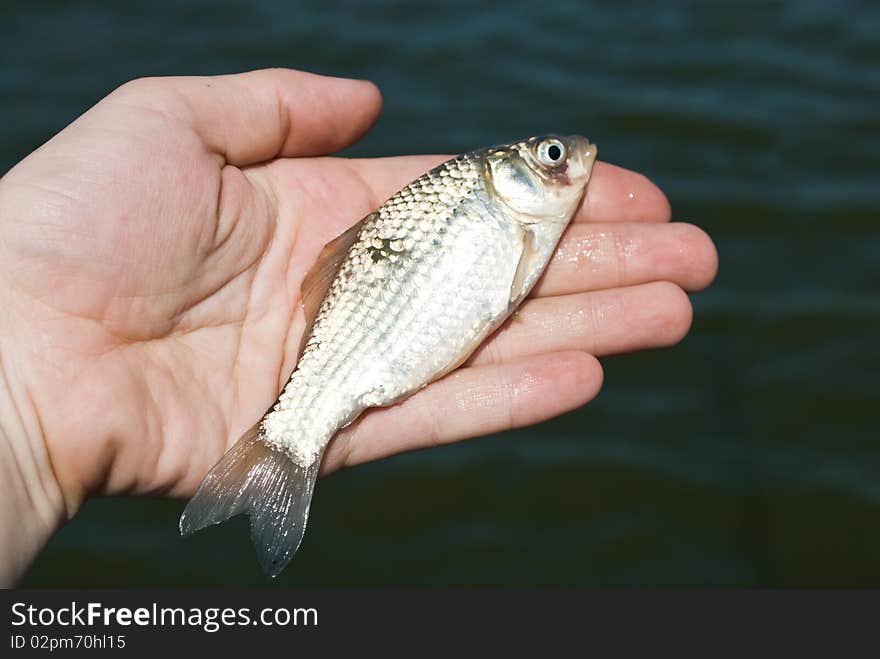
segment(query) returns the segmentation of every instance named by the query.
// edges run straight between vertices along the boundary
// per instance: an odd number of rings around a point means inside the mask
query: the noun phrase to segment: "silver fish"
[[[581,202],[596,158],[596,147],[581,136],[543,136],[471,152],[449,160],[409,184],[356,225],[326,246],[302,285],[302,297],[309,329],[297,366],[276,403],[211,470],[181,516],[180,529],[184,535],[246,511],[250,515],[251,534],[265,573],[275,576],[282,571],[299,547],[306,525],[310,503],[324,449],[337,432],[358,417],[367,408],[392,405],[460,366],[524,299],[543,272],[561,236]]]

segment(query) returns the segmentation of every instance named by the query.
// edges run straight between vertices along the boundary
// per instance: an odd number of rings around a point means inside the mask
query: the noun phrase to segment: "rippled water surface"
[[[320,483],[304,548],[278,582],[286,584],[880,585],[880,436],[875,423],[880,402],[880,205],[877,200],[880,169],[880,8],[876,3],[766,2],[330,2],[189,0],[145,2],[3,2],[0,17],[0,173],[117,85],[143,75],[228,72],[277,65],[373,79],[385,92],[385,112],[376,129],[351,152],[356,155],[459,151],[543,131],[583,132],[600,145],[603,159],[647,173],[668,192],[676,217],[704,226],[717,241],[722,267],[715,286],[694,298],[696,315],[693,333],[674,349],[607,359],[604,392],[588,407],[541,426],[347,470]],[[179,501],[105,500],[93,502],[57,536],[24,582],[29,585],[263,584],[242,519],[183,541],[176,534]]]

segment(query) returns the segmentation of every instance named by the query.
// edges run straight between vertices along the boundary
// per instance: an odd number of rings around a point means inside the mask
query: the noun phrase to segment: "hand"
[[[382,102],[373,84],[270,69],[234,76],[137,80],[116,90],[0,179],[0,403],[0,480],[10,492],[0,507],[0,583],[17,577],[58,525],[75,513],[89,493],[191,495],[210,467],[272,403],[294,367],[304,323],[298,287],[323,245],[377,206],[400,187],[445,158],[429,156],[352,160],[324,156],[355,142],[376,120]],[[404,451],[530,424],[581,406],[597,394],[603,377],[597,356],[676,343],[689,329],[692,311],[685,291],[706,287],[716,272],[716,255],[710,239],[695,226],[668,223],[670,211],[664,195],[641,175],[599,162],[576,222],[569,228],[545,277],[518,313],[464,367],[393,408],[371,411],[338,436],[326,453],[323,469],[328,471]]]

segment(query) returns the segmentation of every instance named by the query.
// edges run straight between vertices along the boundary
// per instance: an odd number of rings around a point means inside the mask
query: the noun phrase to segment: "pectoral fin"
[[[537,247],[535,233],[528,227],[523,227],[523,248],[512,283],[509,298],[510,308],[516,307],[529,292],[540,273],[539,263],[541,256]]]

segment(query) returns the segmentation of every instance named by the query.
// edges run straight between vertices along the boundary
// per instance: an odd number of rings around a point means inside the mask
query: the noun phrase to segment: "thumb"
[[[376,86],[368,81],[322,76],[289,69],[264,69],[241,74],[201,77],[176,77],[139,79],[123,86],[107,99],[109,103],[115,98],[168,113],[185,122],[199,135],[209,149],[224,157],[227,163],[243,166],[279,157],[325,155],[353,144],[373,126],[381,109],[381,96]]]

